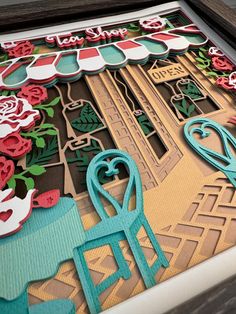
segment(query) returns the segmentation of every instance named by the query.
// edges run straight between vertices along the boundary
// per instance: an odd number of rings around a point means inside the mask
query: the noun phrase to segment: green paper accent
[[[73,255],[73,251],[74,247],[83,244],[85,240],[85,234],[75,201],[70,198],[60,198],[59,203],[54,207],[47,209],[40,208],[34,209],[29,220],[24,225],[21,231],[13,235],[0,240],[0,263],[1,267],[0,278],[0,297],[10,300],[17,298],[24,290],[29,282],[43,279],[51,277],[57,272],[60,262],[70,259]]]
[[[114,45],[109,45],[111,46],[100,47],[98,48],[100,52],[106,63],[111,64],[115,64],[116,68],[117,67],[117,63],[121,63],[125,60],[125,56],[124,56],[123,52]]]
[[[133,32],[140,32],[141,29],[140,28],[137,22],[136,24],[134,23],[130,23],[129,25],[128,23],[127,30],[132,33]]]
[[[35,176],[37,176],[41,175],[46,172],[45,168],[41,166],[37,165],[33,165],[31,166],[22,172],[17,174],[14,174],[11,178],[7,183],[8,187],[14,189],[16,188],[16,180],[20,180],[24,181],[27,191],[34,188],[35,185],[34,180],[34,179],[30,177],[26,177],[25,174],[29,173]]]
[[[95,156],[102,151],[102,150],[99,144],[95,139],[91,139],[91,141],[90,145],[80,148],[75,151],[75,158],[67,158],[68,165],[75,162],[79,172],[84,173],[86,172],[89,164],[91,160],[91,154],[93,158],[93,156]],[[105,175],[104,171],[100,171],[98,175],[100,181],[98,181],[102,184],[109,182],[111,180]],[[83,179],[80,179],[80,184],[85,184],[85,178],[81,178]]]
[[[144,114],[142,114],[138,116],[136,116],[136,118],[140,126],[141,127],[144,134],[147,135],[154,131],[153,125],[152,124],[148,118],[147,118],[146,114],[142,113]]]
[[[72,127],[77,130],[84,133],[89,133],[95,130],[103,127],[103,124],[92,107],[89,103],[86,103],[81,110],[79,117],[75,119],[71,122]]]
[[[14,71],[4,78],[3,79],[4,84],[9,85],[14,85],[19,83],[23,81],[27,78],[27,74],[26,70],[29,64],[27,61],[25,64],[23,62],[20,67],[19,67]]]
[[[166,47],[163,43],[157,42],[153,40],[148,38],[143,38],[145,39],[137,39],[136,41],[141,44],[145,46],[151,53],[161,53],[165,51],[166,51]]]
[[[38,127],[30,132],[26,133],[27,132],[21,132],[21,134],[23,137],[30,138],[32,139],[34,144],[39,148],[44,148],[46,144],[44,137],[46,135],[57,135],[57,131],[54,129],[54,125],[49,123],[46,123],[42,124]]]
[[[52,118],[54,115],[54,109],[50,107],[57,105],[59,103],[60,99],[60,97],[57,97],[53,99],[50,103],[46,104],[41,104],[34,106],[34,108],[40,110],[44,110],[47,114],[48,116]],[[54,132],[56,132],[55,129]],[[52,133],[51,135],[53,135]]]
[[[205,42],[206,39],[200,34],[192,34],[184,33],[177,31],[173,33],[176,34],[177,34],[184,37],[189,42],[195,44],[200,44],[204,42]]]
[[[181,112],[188,118],[189,118],[194,111],[196,107],[194,103],[188,104],[185,98],[184,98],[180,100],[173,100],[173,102],[176,108]]]
[[[181,89],[182,93],[188,96],[193,100],[197,100],[203,98],[201,97],[205,97],[204,96],[201,91],[194,82],[190,82],[186,84],[179,84],[179,88]]]
[[[64,53],[66,54],[62,55],[58,62],[55,66],[58,72],[66,74],[66,73],[70,74],[78,71],[79,70],[79,66],[77,63],[77,53],[72,54],[68,54]]]
[[[26,155],[26,166],[28,167],[35,164],[40,165],[44,165],[49,163],[58,152],[58,145],[57,136],[49,136],[51,137],[45,139],[46,145],[42,148],[33,147],[32,151]]]
[[[33,175],[38,176],[46,172],[45,168],[41,166],[37,165],[33,165],[28,168],[27,169],[29,173]]]
[[[100,294],[121,277],[127,279],[131,277],[131,272],[119,245],[119,241],[127,240],[142,277],[147,288],[154,286],[156,284],[155,275],[161,267],[168,267],[169,263],[160,247],[152,230],[144,214],[143,207],[143,199],[141,179],[137,166],[130,156],[126,153],[119,150],[111,149],[99,153],[90,163],[87,172],[87,187],[92,202],[101,220],[98,224],[86,232],[86,242],[81,246],[74,249],[74,259],[77,270],[91,314],[101,312],[101,304],[99,298]],[[114,255],[118,268],[114,273],[97,285],[95,285],[91,277],[89,269],[84,256],[85,252],[105,245],[110,245]],[[130,176],[123,199],[123,204],[121,204],[103,188],[99,181],[98,173],[104,168],[106,169],[106,176],[111,177],[119,173],[117,165],[123,164],[128,171]],[[145,229],[148,236],[156,253],[157,258],[151,267],[149,266],[143,251],[137,238],[137,234],[141,227]],[[115,216],[109,217],[101,200],[101,196],[117,211]],[[130,199],[134,191],[136,198],[136,208],[130,211],[129,208]]]

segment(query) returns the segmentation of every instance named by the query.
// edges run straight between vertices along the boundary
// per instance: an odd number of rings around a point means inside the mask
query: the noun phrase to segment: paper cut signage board
[[[13,313],[20,308],[23,314],[40,311],[54,313],[59,307],[66,313],[97,313],[123,301],[171,278],[235,245],[234,222],[236,218],[235,191],[235,139],[236,133],[235,92],[235,65],[224,42],[213,42],[211,33],[205,31],[203,22],[194,23],[195,18],[189,10],[175,2],[122,16],[108,17],[102,20],[60,26],[56,33],[49,29],[25,38],[23,33],[0,37],[0,246],[3,252],[0,263],[5,269],[0,270],[0,312]],[[8,266],[16,272],[7,272]]]

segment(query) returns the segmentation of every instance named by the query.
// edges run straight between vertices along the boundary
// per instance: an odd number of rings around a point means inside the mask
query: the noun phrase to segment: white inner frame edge
[[[160,284],[137,295],[103,312],[105,314],[121,314],[134,312],[136,314],[159,314],[164,313],[181,304],[216,285],[232,276],[236,273],[236,248],[233,247],[225,251],[165,281]],[[111,25],[121,22],[125,23],[142,17],[170,13],[176,10],[181,9],[209,38],[217,46],[236,64],[236,55],[235,50],[218,35],[191,10],[191,8],[182,0],[164,4],[155,6],[145,9],[130,13],[123,14],[78,22],[69,23],[57,26],[48,27],[16,33],[0,35],[0,42],[11,41],[22,39],[31,39],[48,35],[69,31],[81,30],[87,27],[93,27]]]

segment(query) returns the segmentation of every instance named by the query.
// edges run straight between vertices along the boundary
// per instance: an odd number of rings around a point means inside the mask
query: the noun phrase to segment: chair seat
[[[144,214],[141,212],[137,212],[136,210],[132,210],[132,211],[117,215],[103,220],[93,227],[86,232],[86,241],[90,241],[122,231],[129,230],[131,226],[135,221],[138,217],[138,216]]]

